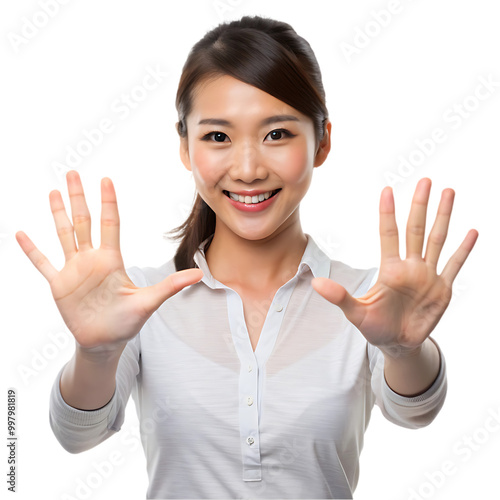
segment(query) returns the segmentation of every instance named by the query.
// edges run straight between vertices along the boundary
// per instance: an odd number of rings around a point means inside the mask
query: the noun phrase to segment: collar
[[[299,264],[296,276],[300,275],[310,269],[314,277],[323,277],[328,278],[330,273],[330,266],[331,260],[319,247],[311,236],[305,233],[308,241],[303,255]],[[210,272],[204,251],[205,245],[213,236],[213,234],[200,244],[193,258],[198,267],[203,271],[204,275],[201,281],[211,288],[228,288],[215,279]]]

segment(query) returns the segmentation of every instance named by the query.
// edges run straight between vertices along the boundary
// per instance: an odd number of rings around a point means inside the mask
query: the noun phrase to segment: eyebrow
[[[290,121],[301,121],[296,116],[292,115],[274,115],[276,116],[271,116],[261,121],[259,125],[263,126],[279,122]],[[215,118],[207,118],[199,121],[198,125],[208,124],[213,125],[218,125],[225,126],[231,128],[233,127],[232,123],[228,120]]]

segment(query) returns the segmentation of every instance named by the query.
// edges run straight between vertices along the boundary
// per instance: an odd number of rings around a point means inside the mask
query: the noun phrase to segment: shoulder
[[[340,261],[330,259],[330,271],[329,278],[343,286],[351,295],[358,296],[362,296],[372,287],[376,280],[378,275],[378,268],[361,269],[352,267]]]
[[[169,275],[176,272],[174,260],[173,258],[158,267],[144,267],[132,266],[127,268],[126,271],[128,275],[134,284],[139,287],[144,287],[156,284],[161,281]]]
[[[310,235],[308,233],[308,244],[302,261],[308,264],[314,276],[319,277],[326,277],[338,283],[346,289],[351,295],[358,296],[364,295],[371,287],[375,282],[378,275],[378,268],[373,268],[363,269],[353,267],[331,257],[326,249]]]

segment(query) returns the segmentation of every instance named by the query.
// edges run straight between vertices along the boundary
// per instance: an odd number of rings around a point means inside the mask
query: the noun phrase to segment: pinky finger
[[[447,263],[441,274],[442,277],[451,285],[468,257],[474,246],[478,237],[478,231],[473,229],[469,231],[465,238],[460,246],[452,256]]]
[[[42,254],[27,235],[24,232],[20,231],[16,233],[16,239],[24,252],[33,264],[50,284],[51,281],[58,272],[52,265],[48,259]]]

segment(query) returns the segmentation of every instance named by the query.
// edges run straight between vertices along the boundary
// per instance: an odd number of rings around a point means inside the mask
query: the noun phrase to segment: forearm
[[[413,350],[396,349],[392,350],[381,349],[384,355],[384,373],[386,381],[390,388],[395,392],[401,395],[411,397],[424,393],[433,383],[436,379],[438,375],[440,367],[440,355],[437,347],[431,339],[427,338],[420,348]]]
[[[111,399],[114,393],[116,385],[116,373],[121,354],[123,349],[107,352],[89,354],[77,346],[74,355],[65,367],[61,376],[60,385],[61,394],[65,402],[72,407],[83,410],[94,410],[105,406]]]

